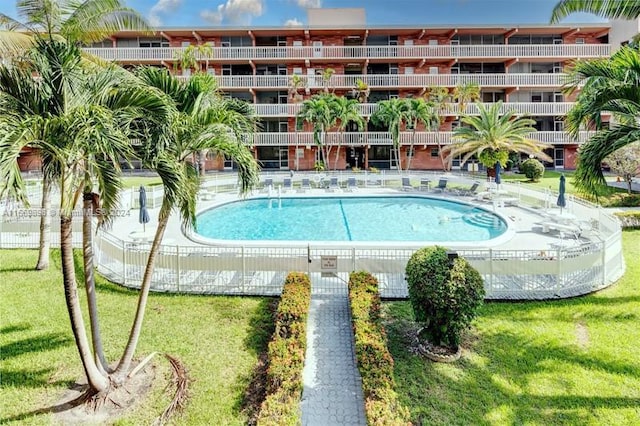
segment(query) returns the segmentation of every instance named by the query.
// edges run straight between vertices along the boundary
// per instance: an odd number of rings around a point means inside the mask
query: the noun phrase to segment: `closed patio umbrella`
[[[150,220],[149,214],[147,208],[147,202],[146,191],[144,186],[140,186],[139,193],[139,203],[140,207],[139,216],[139,222],[143,224],[143,232],[147,231],[146,230],[146,225]]]
[[[495,173],[495,181],[496,185],[502,184],[501,183],[501,166],[500,162],[496,162],[495,167],[494,165]]]
[[[564,175],[561,175],[560,180],[559,189],[559,193],[557,201],[557,206],[561,207],[560,208],[560,213],[562,213],[562,208],[566,207],[566,201],[565,197],[566,185],[565,180],[566,180]]]

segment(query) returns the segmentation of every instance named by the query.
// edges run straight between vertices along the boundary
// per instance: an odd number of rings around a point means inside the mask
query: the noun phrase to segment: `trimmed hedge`
[[[265,400],[262,404],[257,421],[257,425],[297,425],[301,423],[301,415],[299,407],[303,388],[302,375],[306,346],[306,327],[311,295],[311,286],[309,277],[302,273],[290,273],[286,278],[281,297],[275,316],[275,330],[271,341],[268,346],[268,360],[266,394]]]
[[[544,174],[545,169],[543,164],[535,158],[531,158],[524,161],[520,166],[520,170],[524,173],[527,178],[535,182],[537,182]]]
[[[395,382],[393,372],[394,361],[387,347],[387,338],[380,316],[380,299],[377,279],[367,272],[355,272],[350,275],[349,284],[349,296],[355,340],[355,352],[361,377],[365,402],[365,413],[369,425],[409,425],[409,413],[406,407],[402,406],[395,391]]]
[[[626,211],[624,212],[618,212],[614,213],[619,220],[623,229],[640,229],[640,211]]]

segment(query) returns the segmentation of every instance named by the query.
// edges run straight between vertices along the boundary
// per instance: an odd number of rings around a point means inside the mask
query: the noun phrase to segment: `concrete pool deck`
[[[542,233],[540,224],[545,218],[542,214],[545,210],[541,209],[537,211],[531,208],[511,205],[494,208],[493,204],[476,200],[468,196],[458,196],[448,192],[438,193],[419,191],[403,191],[397,188],[360,188],[351,192],[328,192],[322,189],[312,189],[304,192],[290,191],[281,195],[282,198],[290,197],[363,196],[379,195],[377,196],[393,195],[422,196],[457,201],[484,208],[491,212],[495,212],[502,216],[513,232],[510,238],[501,240],[499,244],[491,244],[491,248],[503,250],[550,250],[557,244],[570,244],[575,242],[575,238],[568,236],[563,237],[557,232]],[[151,221],[146,224],[146,235],[141,235],[143,227],[138,221],[138,209],[131,209],[131,215],[117,218],[109,232],[115,236],[126,241],[133,241],[152,240],[157,225],[158,209],[149,209]],[[183,233],[179,216],[174,212],[171,216],[162,243],[166,245],[179,245],[183,246],[208,245],[188,237]],[[235,201],[239,199],[237,194],[220,192],[209,200],[202,200],[198,202],[198,212],[204,211],[217,205]],[[463,242],[458,246],[469,248],[482,248],[488,246],[483,242]],[[246,198],[261,198],[269,196],[266,192],[255,191]],[[387,243],[382,241],[379,245],[384,247]],[[350,242],[339,242],[335,245],[339,245]],[[571,204],[565,210],[571,211]],[[549,210],[557,211],[557,208]]]

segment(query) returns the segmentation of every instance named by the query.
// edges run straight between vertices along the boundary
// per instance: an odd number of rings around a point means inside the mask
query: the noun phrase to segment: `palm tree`
[[[204,74],[197,75],[185,82],[179,80],[165,69],[148,67],[138,69],[136,73],[142,82],[149,87],[163,91],[170,103],[174,105],[177,112],[170,120],[169,125],[152,129],[140,153],[144,164],[158,173],[164,185],[164,193],[155,236],[150,251],[141,286],[136,315],[124,353],[114,373],[115,377],[122,379],[128,373],[139,338],[157,255],[171,212],[177,208],[186,228],[195,225],[195,201],[200,182],[195,169],[188,160],[194,152],[209,150],[233,159],[238,164],[238,174],[241,192],[245,193],[253,187],[258,179],[258,167],[248,147],[241,140],[242,135],[253,132],[256,122],[240,107],[221,98],[215,91],[216,85],[214,77]]]
[[[377,108],[371,117],[372,122],[377,125],[387,126],[392,138],[393,150],[396,160],[398,169],[401,173],[402,167],[400,153],[400,130],[403,123],[406,123],[409,118],[409,113],[407,105],[403,99],[396,98],[378,102]]]
[[[575,63],[569,73],[567,91],[571,92],[580,87],[575,106],[568,112],[566,119],[567,131],[575,137],[583,127],[594,128],[597,132],[589,141],[580,147],[574,185],[581,191],[597,195],[606,184],[602,171],[601,164],[606,157],[621,148],[640,139],[640,126],[638,122],[640,115],[640,52],[637,48],[623,47],[608,58],[598,59],[590,61],[580,61]],[[602,122],[601,115],[604,111],[611,115],[611,120],[608,125]]]
[[[434,105],[428,102],[423,98],[407,98],[405,101],[407,105],[407,125],[412,131],[411,143],[409,149],[412,154],[414,149],[417,126],[421,123],[424,125],[426,130],[430,131],[438,126],[439,128],[439,117]],[[407,162],[406,170],[410,170],[412,156],[409,156]]]
[[[14,93],[25,92],[37,99],[44,94],[49,114],[37,114],[33,111],[23,116],[16,114],[17,107],[27,96],[18,98],[3,92],[0,96],[2,104],[9,107],[0,118],[8,131],[0,145],[0,176],[18,184],[16,160],[22,147],[31,145],[41,149],[45,172],[60,188],[60,201],[61,251],[64,292],[72,329],[89,386],[89,394],[108,392],[114,381],[104,357],[99,328],[93,271],[91,216],[83,214],[83,253],[85,269],[85,283],[89,308],[92,344],[88,340],[78,296],[71,233],[74,209],[83,195],[83,208],[89,209],[92,203],[93,179],[97,179],[102,208],[101,224],[109,224],[110,214],[118,204],[119,176],[119,160],[129,154],[132,123],[148,116],[150,112],[162,111],[164,105],[159,97],[150,96],[151,90],[137,85],[126,85],[125,72],[117,67],[108,69],[98,68],[87,74],[80,65],[82,56],[78,46],[61,41],[37,39],[28,61],[22,63],[22,67],[0,68],[0,79],[3,85],[14,84]],[[34,74],[41,78],[34,79]]]
[[[448,170],[446,161],[440,137],[440,128],[445,117],[445,113],[448,106],[446,102],[450,95],[448,89],[442,86],[434,86],[428,88],[425,96],[428,103],[432,104],[434,111],[434,121],[432,124],[432,128],[436,133],[436,140],[438,147],[438,151],[443,170],[444,171]]]
[[[561,0],[553,7],[551,19],[551,23],[557,23],[569,15],[576,12],[582,12],[591,13],[604,18],[611,19],[622,19],[633,20],[640,16],[640,1],[636,0],[615,0],[611,1],[593,0]]]
[[[335,158],[334,169],[337,170],[341,146],[344,142],[344,133],[349,123],[355,123],[361,132],[364,127],[364,119],[360,114],[359,107],[360,103],[354,99],[350,99],[340,96],[336,96],[331,104],[332,109],[338,129],[340,133],[340,137]]]
[[[89,43],[102,41],[112,34],[122,30],[132,30],[147,31],[151,28],[138,13],[127,7],[119,0],[50,1],[34,0],[19,0],[16,6],[20,21],[0,13],[0,55],[12,56],[21,53],[36,40],[42,38],[51,40],[61,38],[71,43]],[[43,215],[40,220],[39,254],[36,269],[41,270],[47,268],[49,264],[51,215]],[[43,172],[41,207],[43,211],[50,211],[51,183],[48,174]]]
[[[314,141],[321,153],[324,168],[328,170],[329,162],[328,162],[331,149],[325,142],[327,131],[336,124],[336,117],[332,110],[332,103],[335,97],[333,94],[318,94],[304,101],[298,116],[307,123],[312,123],[313,127],[313,131]]]
[[[487,107],[478,104],[479,116],[463,116],[461,120],[464,125],[457,128],[454,133],[454,138],[459,141],[444,148],[450,159],[463,154],[462,164],[466,162],[471,156],[476,155],[479,161],[487,167],[494,167],[497,162],[505,167],[509,152],[517,152],[535,156],[545,161],[551,161],[550,157],[542,151],[550,146],[531,139],[527,136],[536,130],[533,126],[536,122],[530,118],[517,117],[514,111],[510,111],[501,115],[502,102],[498,102]]]

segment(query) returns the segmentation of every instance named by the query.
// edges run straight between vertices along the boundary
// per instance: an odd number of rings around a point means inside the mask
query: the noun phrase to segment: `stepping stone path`
[[[307,326],[307,345],[303,378],[304,386],[301,405],[302,413],[302,425],[307,426],[316,425],[320,426],[333,425],[366,425],[361,379],[355,359],[350,309],[346,282],[335,277],[325,278],[313,273],[311,303]]]

